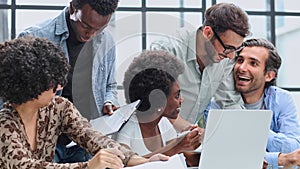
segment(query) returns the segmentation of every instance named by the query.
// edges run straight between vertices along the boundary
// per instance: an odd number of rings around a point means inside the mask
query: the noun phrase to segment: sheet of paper
[[[109,116],[110,115],[106,115],[90,121],[91,125],[92,123],[93,128],[105,135],[109,135],[114,133],[118,131],[121,127],[130,117],[136,109],[140,101],[141,100],[138,100],[134,102],[133,103],[122,106],[118,109],[119,110],[114,111],[113,115]]]
[[[140,102],[140,100],[138,100],[134,102],[120,107],[118,110],[114,111],[113,115],[110,116],[108,115],[103,116],[96,119],[91,120],[90,122],[94,129],[100,132],[105,135],[109,135],[119,131],[121,127],[131,116],[136,109]],[[68,148],[73,146],[77,144],[76,143],[72,141],[71,143],[66,146]]]
[[[173,155],[168,161],[159,161],[146,163],[139,165],[131,167],[125,167],[125,169],[187,169],[186,163],[185,162],[185,158],[183,154],[175,154],[177,155]]]

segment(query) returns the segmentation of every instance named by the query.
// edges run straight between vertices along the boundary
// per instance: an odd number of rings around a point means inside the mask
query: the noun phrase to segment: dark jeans
[[[67,149],[65,145],[57,145],[56,148],[55,152],[54,161],[57,163],[70,163],[79,162],[83,162],[87,161],[92,158],[92,155],[90,154],[84,149],[77,145],[68,148]]]

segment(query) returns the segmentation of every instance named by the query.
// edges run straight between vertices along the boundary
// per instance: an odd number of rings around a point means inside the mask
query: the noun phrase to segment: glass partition
[[[282,58],[282,65],[279,74],[278,81],[278,85],[281,86],[294,88],[292,87],[299,88],[300,86],[300,78],[295,78],[296,76],[296,72],[298,72],[298,66],[300,62],[300,58],[298,55],[298,50],[299,46],[298,42],[300,38],[300,17],[286,16],[280,16],[276,17],[277,22],[278,21],[276,25],[276,45],[279,53]]]
[[[40,23],[49,19],[53,18],[58,15],[61,11],[57,10],[17,10],[16,13],[16,35],[17,35],[23,30],[29,27]]]
[[[0,42],[2,42],[6,40],[9,40],[11,36],[10,37],[11,33],[10,35],[11,26],[10,28],[11,23],[11,19],[10,14],[11,14],[11,10],[7,9],[0,9]]]
[[[117,56],[118,76],[118,83],[121,87],[123,72],[130,61],[138,52],[148,48],[151,42],[163,36],[160,35],[166,35],[174,33],[179,27],[186,27],[190,29],[195,29],[201,25],[203,21],[204,10],[213,4],[221,2],[231,2],[236,4],[245,10],[249,15],[252,35],[247,38],[256,37],[260,37],[268,39],[274,43],[283,59],[282,66],[279,73],[278,81],[278,85],[293,90],[298,88],[300,92],[300,82],[294,75],[298,61],[297,57],[295,57],[298,41],[300,37],[299,29],[300,25],[300,15],[299,0],[254,0],[251,1],[237,0],[159,0],[119,0],[119,7],[113,16],[111,21],[109,27],[116,41]],[[13,38],[26,28],[39,23],[47,19],[53,18],[60,13],[62,8],[69,4],[70,0],[44,0],[40,1],[32,0],[0,0],[0,41]]]
[[[270,36],[269,36],[271,32],[270,31],[269,26],[271,21],[270,18],[271,17],[265,16],[254,15],[256,16],[251,15],[253,16],[249,16],[249,20],[251,24],[250,27],[250,28],[252,35],[246,38],[250,38],[257,37],[264,38],[270,40]]]
[[[270,7],[269,9],[267,2],[269,1],[265,0],[253,0],[249,1],[241,0],[217,0],[217,3],[224,2],[233,3],[237,5],[243,9],[247,11],[270,11]]]
[[[16,4],[21,5],[44,5],[59,6],[67,6],[69,4],[70,0],[44,0],[38,1],[34,0],[36,1],[30,0],[16,0]]]
[[[299,0],[276,0],[275,3],[275,9],[276,11],[285,12],[300,12],[299,5],[300,5]]]

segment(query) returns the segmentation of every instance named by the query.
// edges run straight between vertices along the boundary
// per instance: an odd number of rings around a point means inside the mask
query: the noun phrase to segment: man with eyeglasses
[[[117,99],[117,83],[115,79],[115,42],[110,32],[106,28],[110,20],[118,5],[118,0],[72,0],[69,6],[64,9],[60,15],[37,26],[31,27],[21,32],[19,36],[31,35],[37,37],[43,37],[49,39],[55,44],[61,47],[65,53],[71,66],[71,68],[67,77],[68,82],[60,94],[73,102],[83,116],[88,119],[94,119],[105,114],[112,114],[111,110],[115,110],[118,104]],[[78,146],[67,147],[65,146],[71,142],[66,136],[62,135],[58,140],[56,152],[55,161],[60,163],[85,161],[92,158],[85,150]]]
[[[219,3],[207,9],[205,13],[205,19],[203,25],[196,30],[191,31],[185,29],[179,30],[177,35],[161,40],[156,41],[151,44],[150,49],[155,50],[161,49],[170,51],[184,62],[186,69],[185,73],[178,78],[181,85],[182,96],[186,99],[182,104],[181,110],[177,119],[171,121],[177,130],[181,130],[188,129],[191,124],[198,123],[199,127],[204,127],[203,120],[203,114],[213,98],[223,108],[243,108],[243,102],[239,93],[235,90],[232,72],[236,52],[242,49],[241,45],[245,37],[250,34],[248,16],[244,10],[237,6],[231,3]]]

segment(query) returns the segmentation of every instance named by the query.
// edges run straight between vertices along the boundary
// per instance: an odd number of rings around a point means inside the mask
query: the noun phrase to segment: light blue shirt
[[[82,98],[85,99],[90,99],[92,103],[95,100],[95,104],[91,103],[91,105],[95,105],[97,107],[90,109],[95,111],[89,112],[80,112],[83,116],[89,119],[93,119],[102,116],[102,108],[104,102],[109,101],[118,106],[117,97],[117,83],[115,77],[115,68],[116,60],[115,43],[113,38],[111,34],[108,29],[104,29],[103,32],[94,37],[91,41],[87,42],[87,43],[92,51],[90,52],[92,56],[93,60],[92,67],[92,74],[90,79],[92,79],[92,94],[94,98]],[[69,37],[69,31],[67,26],[66,15],[66,11],[69,8],[65,8],[56,18],[49,20],[38,25],[27,29],[20,33],[19,37],[20,36],[32,35],[36,37],[43,37],[48,39],[56,45],[61,47],[66,54],[66,57],[69,58],[66,39]]]
[[[300,126],[297,119],[297,113],[296,106],[294,102],[293,98],[289,92],[278,87],[274,86],[271,86],[264,89],[264,96],[265,94],[264,103],[265,109],[273,111],[273,114],[266,148],[267,152],[265,158],[270,166],[271,164],[273,168],[278,168],[278,157],[279,153],[289,153],[299,148],[300,148]],[[219,109],[218,105],[212,102],[211,109]],[[205,115],[207,118],[208,113],[205,111]]]
[[[184,101],[181,106],[180,116],[193,124],[199,121],[199,119],[203,117],[203,113],[213,97],[222,108],[227,109],[235,109],[242,108],[243,102],[239,93],[235,90],[232,72],[235,61],[224,58],[220,63],[211,63],[204,68],[203,72],[199,72],[199,67],[196,56],[196,44],[197,30],[193,30],[191,31],[184,28],[178,30],[174,36],[170,36],[153,42],[150,47],[151,50],[166,50],[173,54],[182,61],[185,67],[184,73],[178,77],[182,94]],[[203,53],[206,53],[203,48]]]

